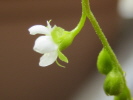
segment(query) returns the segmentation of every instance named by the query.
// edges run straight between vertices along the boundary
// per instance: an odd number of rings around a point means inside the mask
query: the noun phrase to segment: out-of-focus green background
[[[98,73],[96,67],[96,62],[97,56],[102,47],[102,46],[89,21],[87,19],[85,26],[79,34],[75,39],[72,45],[64,51],[63,51],[65,55],[69,58],[69,64],[61,63],[67,67],[65,69],[61,68],[54,64],[45,68],[39,67],[38,65],[41,55],[37,53],[32,50],[35,39],[40,35],[33,36],[29,35],[28,28],[33,25],[40,24],[46,25],[46,21],[52,19],[51,25],[55,25],[62,27],[67,30],[72,30],[77,24],[80,18],[81,14],[81,0],[11,0],[13,1],[7,0],[1,0],[0,3],[0,100],[69,100],[77,90],[84,82],[89,77],[91,78],[94,72]],[[114,45],[117,41],[119,36],[118,31],[119,17],[116,8],[117,0],[90,0],[92,10],[102,28],[110,43],[112,47],[116,47]]]

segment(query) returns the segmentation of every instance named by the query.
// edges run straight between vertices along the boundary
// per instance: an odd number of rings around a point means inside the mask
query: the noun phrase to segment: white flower
[[[52,28],[48,21],[47,22],[47,27],[42,25],[37,25],[33,26],[28,29],[31,35],[42,34],[46,35],[45,36],[41,36],[37,38],[34,45],[33,50],[39,53],[43,54],[43,55],[40,59],[39,65],[43,67],[50,65],[55,62],[58,56],[58,45],[54,42],[52,38],[51,33],[54,27]]]
[[[133,0],[119,0],[118,3],[118,9],[119,13],[123,18],[128,19],[129,19],[133,18]]]

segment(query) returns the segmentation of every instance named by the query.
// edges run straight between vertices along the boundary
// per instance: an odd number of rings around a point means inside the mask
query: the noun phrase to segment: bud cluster
[[[105,75],[106,75],[106,79],[105,79],[103,87],[106,94],[109,95],[114,95],[116,96],[121,94],[122,93],[125,86],[124,81],[124,77],[123,72],[122,74],[120,70],[119,72],[118,66],[116,66],[114,65],[112,60],[108,52],[105,48],[103,48],[98,57],[97,66],[99,72]]]

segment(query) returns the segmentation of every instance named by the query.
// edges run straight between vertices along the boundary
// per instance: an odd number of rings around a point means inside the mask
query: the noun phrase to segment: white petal
[[[57,51],[56,51],[49,53],[45,53],[40,59],[39,66],[45,67],[52,64],[56,61],[58,55]]]
[[[27,30],[29,31],[31,35],[40,34],[50,34],[50,32],[48,28],[42,25],[35,25],[31,27]]]
[[[37,52],[42,54],[52,52],[56,50],[57,50],[58,46],[54,43],[51,36],[41,36],[37,38],[35,42],[35,44],[33,48],[33,50],[35,50]]]

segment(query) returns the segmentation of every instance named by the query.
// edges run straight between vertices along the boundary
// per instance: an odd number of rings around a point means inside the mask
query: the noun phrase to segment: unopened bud
[[[97,67],[100,73],[107,75],[112,69],[112,62],[110,56],[106,50],[106,49],[103,48],[101,52],[99,54],[97,62]]]
[[[122,91],[124,87],[124,84],[123,75],[121,75],[121,73],[117,71],[112,70],[110,73],[109,72],[104,82],[104,90],[107,95],[119,95]]]
[[[114,97],[114,100],[130,100],[131,99],[130,96],[129,92],[127,87],[125,87],[120,95]]]

